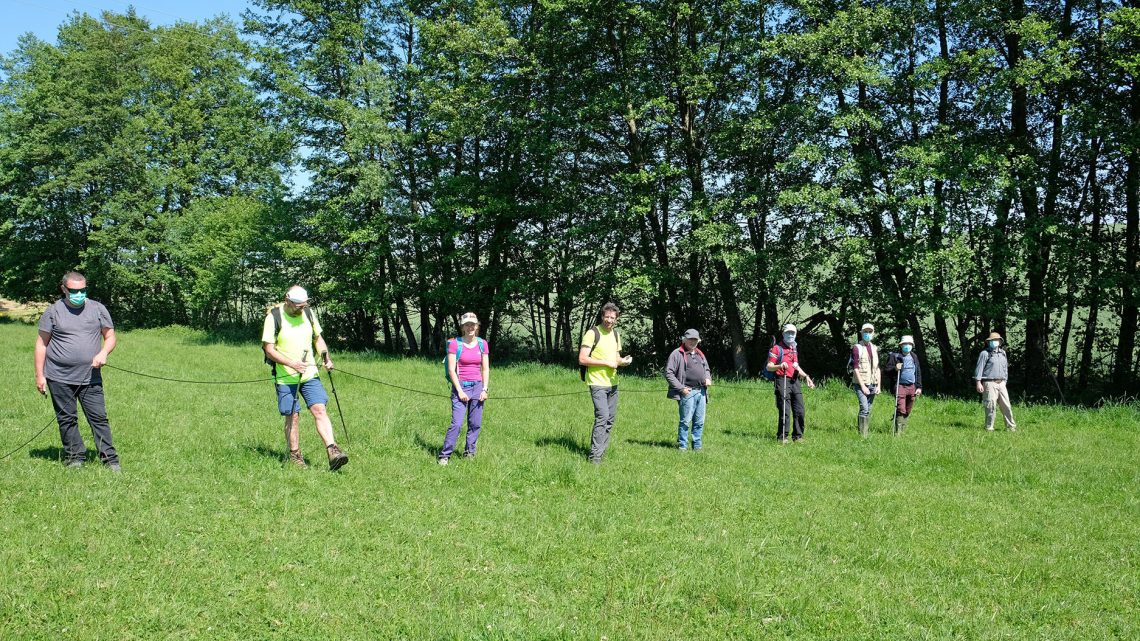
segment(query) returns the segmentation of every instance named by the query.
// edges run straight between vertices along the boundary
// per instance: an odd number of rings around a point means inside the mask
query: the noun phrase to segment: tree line
[[[1140,388],[1137,346],[1140,246],[1140,9],[1136,0],[895,0],[510,1],[258,0],[239,17],[155,28],[135,14],[76,15],[60,27],[55,44],[26,36],[0,64],[0,295],[27,301],[51,297],[65,268],[88,271],[94,291],[128,325],[249,326],[294,281],[315,292],[335,342],[354,348],[437,354],[466,309],[485,319],[484,334],[500,350],[553,360],[571,352],[604,301],[623,306],[624,342],[663,359],[687,326],[700,329],[709,358],[727,372],[755,373],[783,322],[797,322],[806,354],[822,373],[837,372],[860,323],[874,321],[885,344],[910,333],[933,389],[968,386],[982,338],[994,329],[1009,339],[1015,386],[1034,396],[1074,399],[1133,394]]]

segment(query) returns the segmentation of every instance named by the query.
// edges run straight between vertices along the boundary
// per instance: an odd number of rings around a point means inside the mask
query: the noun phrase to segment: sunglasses
[[[72,294],[85,293],[87,292],[87,287],[76,288],[64,287],[68,292]]]

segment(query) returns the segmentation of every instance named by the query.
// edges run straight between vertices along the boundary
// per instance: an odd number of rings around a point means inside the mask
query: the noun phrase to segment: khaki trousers
[[[994,428],[995,410],[999,407],[1007,428],[1011,429],[1016,427],[1010,400],[1008,393],[1006,381],[983,381],[983,402],[985,409],[985,426],[988,431]]]

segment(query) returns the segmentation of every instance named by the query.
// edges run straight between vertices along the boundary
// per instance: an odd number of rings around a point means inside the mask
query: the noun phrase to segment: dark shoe
[[[474,459],[475,457],[475,452],[465,452],[464,451],[463,458],[468,459]]]
[[[288,459],[292,465],[301,468],[306,468],[308,467],[300,450],[290,450]]]
[[[329,461],[329,467],[330,471],[336,471],[348,462],[348,458],[335,443],[327,446]]]

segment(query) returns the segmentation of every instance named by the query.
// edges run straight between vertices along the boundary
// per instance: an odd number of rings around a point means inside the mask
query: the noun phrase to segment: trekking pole
[[[790,403],[787,392],[787,382],[788,378],[785,373],[783,376],[783,385],[784,391],[783,395],[784,407],[784,416],[780,426],[780,430],[783,435],[780,441],[786,440],[788,437],[792,427],[792,419],[790,415]],[[785,422],[787,426],[785,430]]]
[[[344,433],[344,439],[346,442],[350,439],[337,393],[332,370],[326,367],[326,371],[329,376],[330,384],[342,425],[342,430]],[[322,358],[328,363],[328,356],[327,351],[322,354]]]
[[[892,420],[893,433],[897,436],[899,434],[899,430],[897,418],[898,418],[899,403],[898,392],[901,380],[901,369],[896,369],[896,382],[894,394],[894,414]]]
[[[298,372],[298,380],[297,387],[294,393],[293,414],[298,414],[300,409],[301,379],[304,375],[304,369]],[[308,350],[304,350],[301,360],[302,365],[307,360]]]

